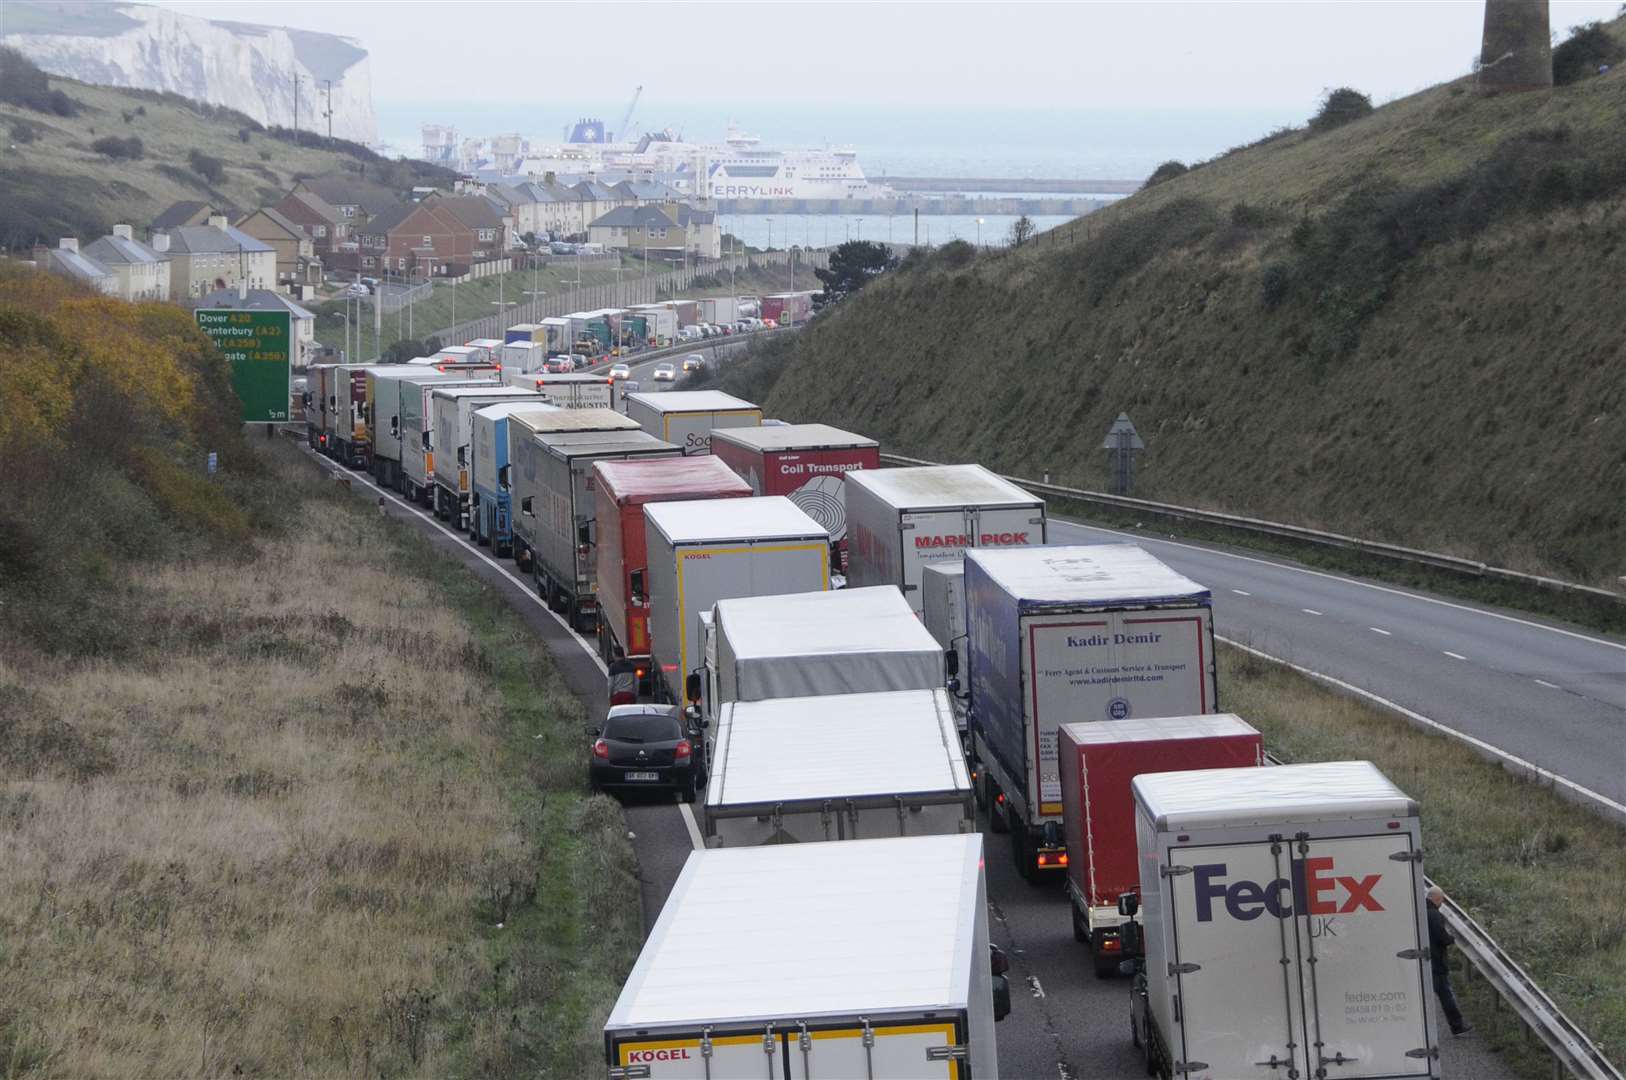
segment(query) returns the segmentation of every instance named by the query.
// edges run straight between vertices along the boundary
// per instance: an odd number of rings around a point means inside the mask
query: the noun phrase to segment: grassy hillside
[[[280,198],[298,177],[351,172],[400,188],[450,179],[450,174],[427,164],[390,162],[355,144],[319,138],[309,132],[297,143],[290,132],[268,130],[243,114],[156,92],[96,86],[50,76],[48,85],[78,105],[72,116],[0,100],[0,187],[7,195],[0,203],[0,246],[20,249],[40,239],[52,244],[63,234],[88,238],[106,233],[115,221],[140,227],[178,200],[213,201],[246,210]],[[93,148],[98,139],[140,139],[141,157],[114,160]],[[218,160],[221,171],[213,180],[193,163],[193,152]],[[0,61],[15,65],[14,53]]]
[[[919,456],[969,461],[1098,489],[1107,481],[1100,441],[1115,415],[1126,410],[1146,439],[1137,495],[1281,519],[1603,582],[1626,571],[1626,118],[1626,68],[1613,72],[1549,92],[1479,98],[1466,80],[1429,89],[1330,132],[1288,131],[1225,155],[1005,256],[939,250],[820,318],[801,339],[763,403],[775,416],[845,423]]]

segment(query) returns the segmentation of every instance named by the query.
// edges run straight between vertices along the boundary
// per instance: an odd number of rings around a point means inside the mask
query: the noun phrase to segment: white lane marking
[[[1045,991],[1039,979],[1036,975],[1028,975],[1027,978],[1032,996],[1036,999],[1044,999],[1046,995]]]
[[[394,492],[381,488],[365,474],[350,472],[306,447],[306,451],[329,472],[355,482],[359,481],[441,531],[519,587],[522,593],[557,622],[582,649],[598,668],[607,675],[607,668],[596,649],[572,628],[565,619],[555,612],[537,595],[533,586],[515,575],[462,536],[446,527],[435,518],[422,512],[420,508],[401,499]]]
[[[1558,685],[1540,678],[1534,678],[1533,681],[1545,687],[1556,690],[1563,689]]]
[[[1133,539],[1138,543],[1162,544],[1201,553],[1248,562],[1352,585],[1397,596],[1551,632],[1578,640],[1626,651],[1626,643],[1595,637],[1574,631],[1505,614],[1330,573],[1178,541],[1150,537],[1142,533],[1104,528],[1058,518],[1055,523]]]
[[[1445,649],[1444,655],[1460,661],[1466,661],[1466,657],[1460,654]]]
[[[1243,590],[1233,588],[1231,591],[1238,595],[1247,597],[1252,595],[1251,593]]]
[[[686,802],[678,802],[678,809],[694,849],[699,851],[705,847],[704,839],[698,827],[691,805]]]
[[[1564,789],[1621,820],[1626,822],[1626,805],[1559,775],[1528,760],[1503,750],[1477,737],[1458,730],[1351,683],[1280,658],[1234,640],[1216,634],[1216,639],[1258,658],[1279,664],[1308,677],[1332,686],[1397,713],[1420,725],[1460,741],[1542,781]]]
[[[1375,627],[1368,627],[1371,631],[1384,636],[1392,636],[1391,632],[1381,628]]]
[[[1323,613],[1314,609],[1307,608],[1303,608],[1300,610],[1304,613],[1315,616],[1321,616]]]

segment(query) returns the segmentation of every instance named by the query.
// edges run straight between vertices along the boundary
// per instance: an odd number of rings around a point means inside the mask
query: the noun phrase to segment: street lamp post
[[[984,221],[984,219],[980,217],[976,218],[977,232],[977,242],[979,251],[981,247],[980,234],[980,228]]]

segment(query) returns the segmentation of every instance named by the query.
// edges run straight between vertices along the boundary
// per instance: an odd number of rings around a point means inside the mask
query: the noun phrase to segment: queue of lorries
[[[990,944],[980,807],[1028,880],[1053,883],[1087,965],[1104,978],[1130,974],[1131,1035],[1152,1074],[1174,1077],[1438,1077],[1438,1033],[1431,1011],[1418,806],[1365,761],[1267,766],[1259,731],[1219,706],[1211,593],[1132,544],[1050,545],[1044,501],[976,465],[881,469],[876,441],[822,425],[766,423],[755,405],[714,391],[618,395],[613,382],[586,383],[461,355],[412,364],[312,370],[309,444],[398,488],[524,569],[553,608],[596,643],[608,669],[607,718],[591,734],[590,776],[606,790],[672,787],[692,802],[702,848],[691,853],[603,1030],[610,1078],[997,1077],[996,1022],[1011,1008],[1003,955]]]

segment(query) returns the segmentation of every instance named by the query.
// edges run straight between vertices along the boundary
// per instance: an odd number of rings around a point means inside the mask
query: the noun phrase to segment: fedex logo
[[[1380,874],[1357,877],[1336,874],[1333,857],[1291,860],[1289,880],[1281,878],[1267,884],[1248,880],[1226,881],[1228,867],[1225,863],[1204,864],[1193,867],[1198,922],[1212,922],[1215,902],[1222,901],[1228,914],[1238,921],[1250,921],[1267,911],[1276,918],[1304,915],[1348,914],[1361,910],[1384,911],[1372,893],[1381,879]]]
[[[963,546],[969,546],[974,538],[967,534],[950,534],[946,535],[922,535],[914,538],[917,549]],[[982,533],[979,539],[981,546],[1028,545],[1028,533],[1023,532]]]

